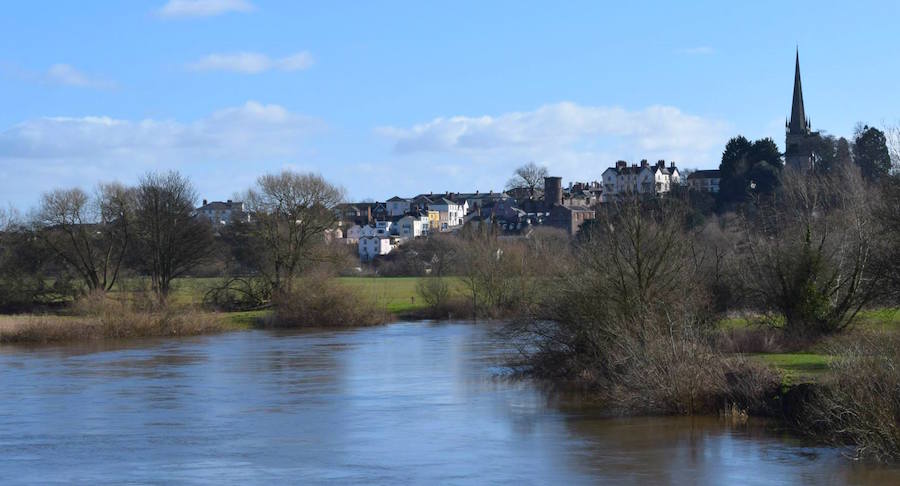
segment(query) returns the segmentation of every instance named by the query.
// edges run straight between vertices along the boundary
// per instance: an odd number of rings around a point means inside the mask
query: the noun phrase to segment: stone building
[[[813,148],[815,141],[819,134],[812,131],[810,119],[806,115],[803,97],[799,61],[799,52],[797,52],[795,60],[795,72],[792,103],[790,118],[786,122],[785,161],[786,165],[802,170],[809,170],[815,168],[816,156]]]

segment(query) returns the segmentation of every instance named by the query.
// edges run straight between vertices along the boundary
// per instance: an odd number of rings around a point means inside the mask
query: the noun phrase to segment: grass
[[[417,293],[416,287],[421,277],[342,277],[337,280],[342,285],[350,289],[358,296],[369,299],[377,306],[384,309],[393,314],[402,314],[424,309],[428,306]],[[462,285],[458,278],[448,277],[451,281],[450,283],[451,293],[462,293]]]
[[[815,381],[828,371],[829,363],[832,357],[825,354],[800,352],[802,353],[776,353],[756,354],[751,356],[781,372],[785,384],[808,382]]]
[[[0,315],[0,342],[54,342],[101,337],[118,332],[94,318],[82,316],[58,315]],[[245,330],[253,328],[272,315],[271,310],[260,310],[222,313],[196,312],[206,292],[221,282],[222,278],[181,278],[173,281],[169,304],[177,311],[173,315],[176,332],[187,334],[201,332],[201,328],[194,329],[188,319],[181,319],[177,314],[193,314],[200,321],[214,320],[220,323],[221,330]],[[393,315],[403,315],[427,308],[426,304],[417,293],[417,287],[420,277],[343,277],[337,279],[338,284],[348,289],[354,295]],[[146,282],[138,279],[130,279],[108,294],[111,299],[129,303],[134,299],[132,291],[146,287]],[[149,335],[163,333],[154,323],[139,322],[138,334]],[[458,278],[451,278],[451,292],[463,293],[462,285]],[[214,330],[216,326],[204,324],[202,329]],[[167,319],[168,331],[172,331],[171,324],[172,319]],[[134,316],[130,316],[134,322],[142,321]]]
[[[361,298],[369,299],[376,306],[394,314],[402,314],[423,309],[427,306],[418,295],[416,289],[418,281],[423,277],[338,277],[337,281],[348,288]],[[170,302],[176,305],[200,305],[206,292],[222,282],[222,278],[212,277],[205,278],[180,278],[173,281],[170,296]],[[463,293],[462,285],[459,279],[454,277],[448,277],[451,281],[451,292]],[[134,288],[142,283],[138,281],[131,281],[126,284],[126,288]],[[239,321],[243,317],[235,317]]]

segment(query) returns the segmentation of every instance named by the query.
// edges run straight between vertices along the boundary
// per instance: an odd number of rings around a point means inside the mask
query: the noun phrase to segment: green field
[[[339,277],[337,282],[349,288],[357,295],[370,301],[392,313],[401,314],[423,309],[426,305],[417,293],[416,286],[421,277]],[[220,278],[184,278],[174,281],[171,297],[174,303],[185,305],[202,303],[203,295],[210,289],[222,282]],[[462,293],[462,285],[458,278],[449,277],[451,292]]]

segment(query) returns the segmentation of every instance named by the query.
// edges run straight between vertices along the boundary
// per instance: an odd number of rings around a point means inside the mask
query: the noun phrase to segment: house
[[[692,190],[711,193],[718,193],[721,177],[719,170],[698,170],[691,173],[687,176],[687,186]]]
[[[336,205],[335,210],[336,216],[339,220],[360,225],[369,224],[373,219],[372,210],[375,204],[376,203],[345,203]]]
[[[375,228],[375,236],[390,236],[394,232],[393,225],[394,227],[394,222],[390,220],[382,220],[380,221],[376,221],[374,228]]]
[[[396,224],[397,233],[401,240],[406,240],[429,235],[430,229],[430,221],[428,213],[415,212],[407,215],[399,219]]]
[[[411,200],[397,196],[395,196],[385,202],[388,216],[393,217],[398,217],[407,214],[410,210]]]
[[[365,262],[370,261],[379,256],[386,255],[390,253],[394,247],[391,238],[386,236],[362,236],[358,242],[358,251],[360,259]]]
[[[426,211],[429,222],[429,233],[432,233],[440,231],[441,223],[440,216],[440,212],[435,210],[428,210]]]
[[[547,217],[544,223],[550,226],[561,228],[571,235],[575,235],[578,231],[584,222],[594,219],[595,213],[592,209],[582,206],[571,205],[567,206],[563,204],[563,194],[560,177],[546,177],[544,191],[544,204]]]
[[[357,224],[353,224],[347,228],[344,234],[345,236],[345,242],[349,244],[357,244],[360,238],[364,235],[363,230],[363,226]]]
[[[387,220],[390,216],[388,212],[386,203],[375,202],[372,207],[372,219],[376,221],[381,220]]]
[[[496,192],[492,191],[484,193],[477,191],[473,193],[449,193],[447,196],[448,199],[459,204],[465,203],[467,213],[475,211],[479,211],[483,207],[502,200],[510,199],[510,196],[502,192]]]
[[[629,167],[626,161],[617,161],[615,165],[605,170],[602,175],[602,189],[601,202],[608,202],[614,197],[629,194],[647,194],[658,195],[668,193],[675,185],[680,184],[680,175],[673,161],[667,168],[664,160],[660,160],[655,164],[651,166],[645,158],[639,165],[633,164]]]
[[[244,211],[244,206],[242,202],[236,202],[229,200],[224,202],[218,201],[207,202],[204,198],[202,206],[195,210],[196,216],[208,219],[213,226],[222,226],[234,221],[239,220],[249,222],[250,218],[249,213]]]
[[[374,225],[364,225],[363,227],[362,225],[361,237],[367,237],[376,236],[376,229]]]
[[[441,197],[431,203],[427,209],[439,212],[439,231],[445,231],[462,225],[468,207],[466,202],[459,204],[444,197]]]

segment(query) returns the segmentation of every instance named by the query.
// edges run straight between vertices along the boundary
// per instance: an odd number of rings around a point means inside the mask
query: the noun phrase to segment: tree
[[[738,136],[730,140],[726,145],[720,166],[721,176],[719,199],[720,206],[728,206],[744,202],[750,194],[769,194],[778,187],[780,174],[783,165],[778,147],[772,139],[768,138],[758,140],[752,143],[743,136]]]
[[[56,256],[66,266],[78,276],[88,291],[109,291],[116,282],[131,240],[133,212],[133,193],[119,184],[108,184],[99,186],[97,193],[92,197],[80,189],[57,190],[44,194],[34,222],[37,236]]]
[[[881,290],[878,276],[873,271],[873,250],[879,247],[877,225],[873,216],[874,203],[871,189],[854,167],[847,166],[840,174],[820,174],[801,172],[791,169],[786,172],[782,188],[768,200],[762,201],[757,211],[745,221],[745,233],[740,248],[739,277],[742,283],[740,291],[753,307],[764,312],[774,311],[783,323],[785,331],[792,336],[807,338],[837,332],[851,324],[862,307],[873,301]]]
[[[833,167],[839,167],[843,168],[848,166],[853,162],[852,155],[851,146],[848,140],[841,136],[837,141],[835,147],[835,158]]]
[[[213,238],[210,224],[205,220],[194,216],[194,208],[197,196],[189,179],[175,171],[166,173],[148,173],[141,180],[137,189],[135,219],[137,247],[134,254],[140,268],[150,276],[152,287],[161,302],[165,302],[171,289],[172,280],[185,274],[205,260],[212,250]]]
[[[896,175],[900,174],[900,124],[887,127],[885,133],[892,163],[892,173]]]
[[[320,262],[323,258],[322,246],[327,232],[336,226],[337,219],[333,208],[343,200],[343,189],[333,185],[317,174],[285,171],[279,174],[267,174],[259,178],[255,188],[250,189],[245,196],[245,204],[256,219],[250,227],[250,236],[255,240],[260,252],[256,260],[257,270],[275,292],[291,293],[294,281],[310,264]]]
[[[857,128],[853,149],[854,160],[859,167],[864,177],[869,180],[877,180],[890,173],[891,167],[891,160],[889,151],[887,145],[887,138],[883,132],[873,127],[864,126],[861,128]]]
[[[532,161],[514,170],[514,175],[507,183],[507,189],[523,188],[528,190],[530,198],[534,199],[537,191],[544,184],[544,178],[548,176],[548,172],[547,168],[543,166],[539,166]]]

